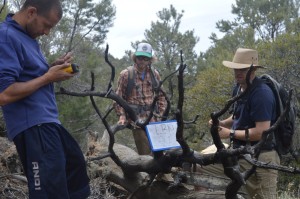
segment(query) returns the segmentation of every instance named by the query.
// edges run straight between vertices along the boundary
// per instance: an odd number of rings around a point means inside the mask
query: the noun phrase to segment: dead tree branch
[[[247,145],[236,149],[226,149],[222,142],[218,133],[219,125],[219,119],[230,107],[233,103],[245,95],[251,89],[251,85],[249,81],[249,77],[253,67],[251,66],[247,76],[247,80],[248,86],[245,92],[228,100],[223,109],[218,112],[212,113],[211,116],[213,122],[211,128],[211,133],[214,143],[217,148],[217,152],[212,154],[201,154],[191,149],[183,137],[184,131],[183,109],[184,97],[184,71],[187,66],[184,63],[181,51],[181,61],[180,66],[177,70],[162,81],[159,82],[155,88],[153,103],[151,105],[151,112],[149,117],[144,121],[139,121],[137,116],[134,111],[125,100],[116,94],[112,87],[115,75],[115,67],[109,61],[107,56],[108,52],[108,44],[105,53],[105,60],[111,68],[111,77],[109,81],[107,91],[101,92],[96,92],[94,86],[94,73],[91,74],[91,88],[89,91],[77,92],[69,91],[63,88],[57,93],[67,95],[78,97],[90,97],[91,102],[95,110],[99,116],[105,127],[109,136],[109,140],[107,152],[94,158],[88,159],[91,161],[109,157],[121,168],[125,176],[132,176],[140,172],[144,172],[150,175],[150,179],[146,186],[150,185],[157,173],[168,173],[172,172],[172,168],[177,168],[182,169],[184,165],[188,164],[189,168],[193,163],[202,166],[221,162],[224,168],[224,172],[231,180],[227,185],[225,194],[226,198],[237,198],[237,194],[240,188],[257,167],[273,169],[293,173],[300,173],[298,168],[290,168],[256,161],[262,145],[265,141],[267,136],[277,128],[283,117],[282,115],[277,122],[269,129],[263,133],[263,138],[254,146]],[[114,136],[116,132],[123,129],[119,126],[110,125],[106,118],[109,113],[103,115],[95,102],[94,97],[106,98],[114,101],[124,108],[129,117],[135,124],[141,128],[145,128],[153,115],[155,105],[158,99],[159,92],[163,92],[168,103],[168,106],[163,116],[164,120],[168,118],[175,118],[169,115],[170,106],[170,102],[164,91],[161,88],[162,84],[178,71],[178,92],[179,96],[175,116],[177,123],[176,139],[180,145],[182,149],[173,149],[162,152],[157,156],[137,156],[130,158],[122,159],[115,153],[114,148],[115,141]],[[254,166],[251,169],[243,173],[239,171],[238,157],[242,156]],[[189,177],[188,172],[184,173],[179,173],[175,176],[176,182],[171,186],[175,186],[183,182],[187,182]],[[248,131],[246,129],[246,139],[248,135]],[[201,180],[201,175],[198,179]]]

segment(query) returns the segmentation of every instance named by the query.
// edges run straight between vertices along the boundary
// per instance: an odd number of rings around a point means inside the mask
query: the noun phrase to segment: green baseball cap
[[[143,56],[147,57],[152,58],[152,46],[150,44],[146,43],[139,43],[136,50],[135,55],[138,56]]]

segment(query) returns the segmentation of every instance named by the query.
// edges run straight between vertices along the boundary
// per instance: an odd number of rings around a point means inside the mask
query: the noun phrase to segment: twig
[[[18,173],[14,174],[7,174],[0,176],[0,180],[2,178],[7,178],[7,177],[19,180],[23,182],[27,183],[27,178],[25,176],[19,175],[22,173]]]

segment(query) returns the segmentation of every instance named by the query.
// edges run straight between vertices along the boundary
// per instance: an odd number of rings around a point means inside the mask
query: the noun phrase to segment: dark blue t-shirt
[[[254,87],[251,91],[235,103],[234,114],[234,120],[232,128],[236,130],[243,130],[255,127],[255,122],[271,121],[271,126],[276,120],[276,102],[275,97],[270,87],[262,82],[256,77],[253,81]],[[241,145],[245,145],[245,142],[238,140],[234,140],[234,146],[237,147]],[[253,145],[257,142],[252,142]]]
[[[9,14],[4,22],[0,24],[0,93],[12,84],[18,82],[26,82],[41,76],[47,72],[49,68],[49,66],[45,58],[40,49],[38,42],[30,37],[23,28],[12,19],[13,14]],[[2,107],[4,118],[5,119],[8,137],[11,140],[19,133],[33,126],[38,124],[51,122],[60,123],[58,119],[58,112],[55,97],[53,84],[52,83],[42,87],[27,97],[14,103],[11,103]]]

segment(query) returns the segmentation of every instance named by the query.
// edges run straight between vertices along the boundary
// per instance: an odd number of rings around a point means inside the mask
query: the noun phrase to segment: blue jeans
[[[85,160],[81,150],[78,144],[68,132],[65,128],[58,124],[54,123],[48,123],[34,126],[17,135],[13,140],[16,146],[20,158],[28,181],[29,197],[31,199],[84,199],[88,197],[90,193],[89,183],[89,179],[87,175]]]

